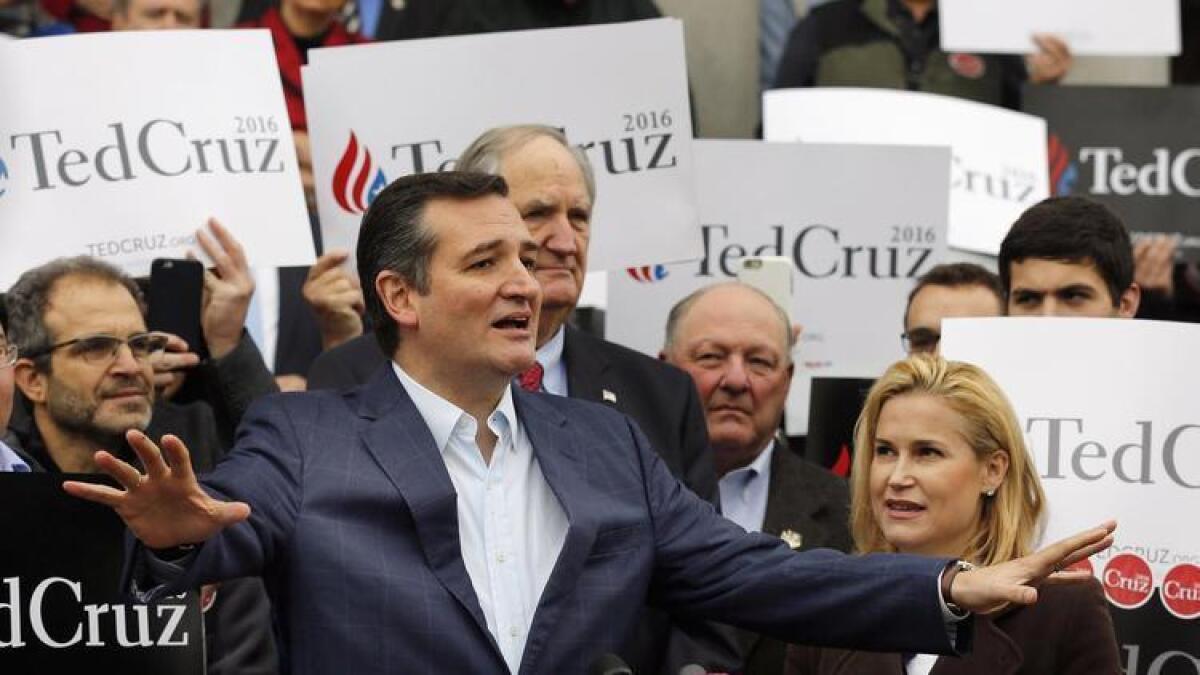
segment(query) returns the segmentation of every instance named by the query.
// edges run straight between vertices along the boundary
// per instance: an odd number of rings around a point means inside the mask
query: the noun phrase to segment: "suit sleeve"
[[[651,604],[760,632],[784,641],[885,651],[954,654],[939,601],[938,578],[947,560],[899,555],[849,556],[825,549],[796,553],[778,538],[746,532],[721,516],[672,477],[635,426],[628,425],[641,464],[654,541],[654,570],[650,588]]]
[[[719,493],[713,454],[707,434],[707,425],[696,388],[690,377],[685,377],[683,389],[685,399],[680,446],[684,455],[684,482],[700,497],[719,507]]]
[[[298,516],[302,499],[303,460],[299,450],[300,440],[288,407],[271,396],[266,405],[256,402],[247,414],[234,449],[215,471],[202,479],[202,486],[215,498],[228,501],[243,501],[251,506],[249,520],[227,528],[203,544],[180,565],[170,565],[154,560],[144,549],[136,550],[133,570],[135,589],[143,601],[150,601],[207,583],[249,576],[259,576],[279,557],[288,544]]]

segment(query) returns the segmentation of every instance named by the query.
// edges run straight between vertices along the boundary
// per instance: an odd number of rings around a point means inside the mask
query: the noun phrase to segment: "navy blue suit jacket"
[[[460,553],[455,490],[429,430],[389,367],[363,386],[347,393],[319,392],[273,396],[257,403],[246,416],[234,451],[203,483],[217,496],[250,502],[252,517],[205,543],[182,575],[142,596],[148,599],[207,581],[261,574],[273,599],[285,656],[293,673],[504,673],[507,668],[486,624]],[[626,416],[590,402],[518,391],[514,401],[547,481],[570,521],[564,545],[535,613],[519,673],[581,673],[600,654],[617,650],[628,637],[645,602],[801,642],[896,651],[946,653],[951,650],[938,600],[937,579],[946,561],[908,556],[847,557],[831,551],[793,552],[777,538],[743,532],[674,479]]]

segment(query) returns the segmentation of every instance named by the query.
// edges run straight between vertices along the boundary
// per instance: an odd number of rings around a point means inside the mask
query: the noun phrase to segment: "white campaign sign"
[[[1097,2],[1090,0],[941,0],[938,4],[942,50],[993,53],[1030,53],[1036,49],[1032,39],[1033,34],[1054,34],[1064,39],[1073,53],[1078,55],[1147,56],[1178,55],[1181,45],[1179,0],[1139,0],[1135,2]]]
[[[1194,389],[1200,378],[1200,326],[1180,323],[1110,319],[1007,318],[1003,319],[956,319],[943,322],[941,348],[945,358],[975,363],[988,372],[1008,395],[1022,425],[1048,498],[1049,518],[1044,540],[1051,541],[1115,517],[1119,522],[1115,547],[1092,560],[1095,573],[1110,587],[1106,563],[1121,552],[1137,554],[1152,571],[1153,587],[1159,587],[1171,567],[1200,561],[1200,534],[1192,524],[1200,502],[1200,413]],[[1160,602],[1168,590],[1160,587]],[[1193,589],[1190,601],[1200,601]]]
[[[0,90],[21,93],[0,98],[0,287],[7,288],[22,271],[56,257],[87,254],[112,262],[134,275],[146,274],[154,257],[183,257],[189,249],[198,251],[193,234],[211,216],[221,221],[244,246],[254,266],[304,265],[313,261],[313,247],[295,153],[270,36],[267,31],[204,31],[100,33],[7,42],[0,45]]]
[[[809,382],[812,376],[873,377],[902,355],[900,337],[905,300],[915,278],[938,262],[944,250],[950,151],[940,148],[777,144],[748,141],[695,141],[697,186],[704,244],[703,257],[697,262],[608,272],[607,338],[652,355],[662,348],[667,312],[679,300],[700,287],[734,279],[744,256],[785,256],[793,259],[794,294],[790,314],[804,329],[795,359],[797,366],[787,408],[788,432],[796,435],[807,433]]]
[[[313,50],[303,74],[321,222],[325,246],[354,249],[362,213],[376,193],[391,180],[410,173],[451,168],[456,158],[477,135],[494,126],[539,122],[564,129],[572,142],[585,147],[595,169],[598,193],[589,258],[590,269],[612,269],[651,262],[694,259],[700,252],[691,162],[691,126],[681,24],[672,18],[623,24],[408,41]]]
[[[873,89],[839,88],[773,90],[764,94],[764,132],[767,140],[830,143],[851,143],[950,146],[953,152],[948,243],[951,247],[995,255],[1010,226],[1026,208],[1049,196],[1045,121],[1037,117],[992,106],[934,94]]]

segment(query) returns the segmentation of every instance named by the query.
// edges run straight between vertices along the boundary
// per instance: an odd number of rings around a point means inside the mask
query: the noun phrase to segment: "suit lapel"
[[[424,420],[395,375],[389,362],[387,366],[378,370],[369,382],[358,390],[361,397],[359,412],[366,422],[360,434],[366,448],[399,492],[411,512],[419,541],[428,565],[440,582],[459,602],[472,617],[482,634],[502,661],[501,652],[489,630],[462,557],[458,525],[457,496],[443,459]]]
[[[603,394],[609,362],[605,357],[603,351],[590,348],[589,341],[593,339],[585,333],[569,326],[565,326],[563,360],[567,373],[568,393],[570,397],[612,405],[613,401],[605,401]]]
[[[547,483],[563,508],[568,521],[568,528],[562,549],[541,596],[534,615],[521,666],[521,673],[535,672],[536,665],[553,633],[568,596],[574,591],[596,537],[598,524],[588,504],[595,504],[586,477],[586,457],[582,456],[574,445],[567,419],[540,396],[514,389],[516,410],[528,435],[540,468]]]
[[[776,441],[771,462],[771,480],[768,490],[767,506],[764,519],[763,532],[776,536],[788,528],[804,535],[815,514],[824,508],[826,499],[819,486],[808,480],[791,466],[792,461],[805,461],[788,455],[789,450]]]

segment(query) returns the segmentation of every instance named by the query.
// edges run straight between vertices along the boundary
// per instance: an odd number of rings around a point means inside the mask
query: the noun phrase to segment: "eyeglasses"
[[[63,348],[69,348],[70,354],[90,363],[100,363],[114,360],[122,344],[127,345],[135,360],[142,361],[157,353],[163,351],[169,338],[163,333],[138,333],[125,338],[102,334],[85,336],[64,341],[26,354],[27,358],[35,358]]]
[[[931,330],[922,328],[918,328],[910,332],[902,333],[901,338],[902,344],[905,351],[910,354],[921,353],[927,353],[935,351],[940,340],[940,334]]]
[[[18,349],[16,345],[0,343],[0,368],[10,367],[14,365],[18,357]]]

